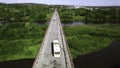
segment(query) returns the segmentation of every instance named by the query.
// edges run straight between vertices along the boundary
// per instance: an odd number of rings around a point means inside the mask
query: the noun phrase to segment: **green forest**
[[[61,21],[65,23],[65,22],[70,23],[68,22],[72,22],[76,21],[75,22],[79,21],[84,22],[87,24],[96,24],[111,23],[115,24],[120,22],[120,9],[119,7],[115,8],[116,7],[102,8],[91,8],[93,9],[87,8],[71,8],[61,5],[63,6],[58,6],[54,5],[50,6],[51,5],[35,4],[2,4],[1,2],[0,7],[0,20],[2,23],[19,22],[30,22],[28,21],[35,22],[45,22],[49,20],[50,20],[50,19],[52,15],[52,13],[56,7],[58,10],[60,15]]]
[[[0,23],[1,21],[4,25],[4,23],[19,22],[45,22],[49,20],[50,20],[51,16],[53,11],[49,6],[45,5],[29,4],[0,4]]]
[[[64,29],[65,34],[67,39],[69,48],[72,56],[74,60],[77,56],[81,55],[83,55],[87,54],[91,52],[97,51],[108,46],[113,42],[111,41],[120,41],[120,25],[110,25],[106,24],[106,25],[104,24],[100,24],[102,25],[83,25],[69,26],[65,26]]]
[[[33,58],[35,57],[37,53],[43,38],[47,27],[47,24],[42,25],[38,25],[34,23],[26,22],[27,23],[20,22],[18,23],[16,23],[6,24],[2,26],[0,26],[0,62],[2,61],[13,60],[22,59],[29,58]]]
[[[37,53],[41,43],[42,43],[43,38],[48,25],[47,24],[46,22],[50,20],[53,13],[53,11],[50,7],[45,5],[29,4],[0,4],[0,23],[3,25],[0,25],[0,62],[11,60],[25,59],[30,58],[35,58],[35,57]],[[40,25],[36,24],[36,22],[43,23],[45,24]]]
[[[71,22],[75,21],[75,22],[77,21],[81,21],[86,23],[87,24],[102,24],[107,22],[108,23],[114,23],[112,24],[120,23],[120,8],[102,8],[94,9],[96,8],[90,9],[81,8],[75,9],[61,8],[59,12],[60,13],[60,17],[62,22]]]

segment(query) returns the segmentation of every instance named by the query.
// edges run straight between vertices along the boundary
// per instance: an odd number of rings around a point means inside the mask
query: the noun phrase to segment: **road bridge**
[[[59,15],[56,9],[53,14],[52,18],[50,22],[44,38],[39,51],[37,56],[33,64],[32,68],[74,68],[74,66],[70,57],[70,53],[67,44],[66,46],[66,42],[65,37],[63,32],[62,27],[60,20]],[[54,57],[52,53],[52,42],[53,40],[57,40],[59,41],[59,45],[61,50],[61,56],[59,57]]]

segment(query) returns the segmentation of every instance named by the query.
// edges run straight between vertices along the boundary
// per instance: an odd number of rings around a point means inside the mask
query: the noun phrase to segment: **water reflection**
[[[115,41],[117,42],[114,42],[109,46],[108,47],[103,49],[100,51],[91,53],[86,55],[80,56],[78,56],[75,60],[74,58],[74,62],[75,68],[120,68],[120,41]]]
[[[0,62],[0,68],[31,68],[33,63],[34,59],[24,59],[20,60],[16,60],[3,62]]]

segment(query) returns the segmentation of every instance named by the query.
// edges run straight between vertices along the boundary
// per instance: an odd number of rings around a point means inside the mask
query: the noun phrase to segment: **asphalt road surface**
[[[51,21],[49,25],[43,41],[38,54],[33,64],[32,68],[73,68],[71,63],[70,60],[66,46],[66,45],[63,32],[62,30],[62,26],[60,20],[59,15],[57,11],[54,11]],[[52,53],[52,42],[53,40],[57,40],[59,41],[59,45],[61,49],[61,57],[54,57]]]

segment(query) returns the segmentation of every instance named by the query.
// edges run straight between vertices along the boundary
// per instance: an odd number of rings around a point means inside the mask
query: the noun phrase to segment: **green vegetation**
[[[46,27],[47,29],[47,24],[42,25],[38,25],[33,23],[28,22],[24,23],[22,22],[18,22],[20,23],[15,23],[7,24],[0,26],[0,62],[10,60],[22,59],[29,58],[33,58],[35,57],[37,53],[43,38],[45,33]]]
[[[110,23],[115,23],[113,24],[118,23],[120,22],[120,15],[119,17],[120,13],[120,8],[102,8],[94,9],[96,8],[91,9],[87,9],[83,8],[71,9],[67,8],[63,7],[65,8],[61,8],[60,12],[59,10],[61,21],[64,22],[69,22],[78,21],[82,21],[88,23],[98,23],[96,24],[107,23],[105,22]]]
[[[69,47],[72,54],[73,58],[75,58],[79,55],[83,55],[94,51],[97,51],[103,48],[108,46],[113,40],[119,40],[120,42],[120,25],[119,25],[115,23],[119,23],[120,21],[120,8],[114,8],[104,9],[100,8],[96,9],[87,9],[83,8],[73,9],[69,9],[68,7],[62,6],[51,6],[35,4],[0,4],[0,23],[2,23],[2,25],[0,27],[0,62],[10,60],[22,59],[29,58],[34,58],[39,48],[43,38],[47,26],[46,24],[42,25],[38,25],[32,22],[45,22],[49,20],[51,18],[54,8],[58,8],[61,20],[63,22],[81,21],[85,22],[89,24],[94,23],[100,24],[102,25],[91,25],[71,26],[65,26],[64,29],[65,33],[67,37]],[[107,23],[105,22],[116,24],[116,25],[110,25],[106,24],[103,25],[100,23]]]
[[[2,23],[2,25],[0,25],[0,62],[9,60],[13,60],[29,58],[33,58],[35,57],[37,53],[43,38],[47,27],[47,24],[41,25],[39,25],[32,22],[37,22],[44,23],[49,20],[50,20],[51,17],[53,12],[52,7],[46,5],[32,4],[6,4],[0,3],[0,23]]]
[[[77,57],[78,55],[82,55],[95,51],[97,51],[108,46],[110,43],[111,45],[111,42],[116,40],[120,41],[120,30],[119,32],[120,28],[120,25],[107,25],[103,24],[105,25],[88,25],[72,26],[65,26],[64,29],[65,34],[67,38],[69,47],[72,55],[73,59]]]
[[[69,7],[65,6],[52,6],[37,4],[0,4],[0,22],[4,23],[17,22],[30,22],[28,21],[35,22],[45,22],[49,20],[51,18],[54,8],[58,8],[60,16],[62,22],[67,22],[80,21],[88,23],[101,23],[99,24],[104,23],[119,23],[120,21],[120,8],[100,8],[96,9],[96,8],[91,9],[81,8],[76,8],[78,9],[72,8],[70,9]]]
[[[62,22],[66,22],[79,21],[84,21],[85,17],[83,16],[85,16],[85,12],[86,10],[82,8],[78,9],[71,9],[65,8],[61,8],[60,12],[59,10],[61,20]]]
[[[4,23],[19,22],[45,22],[49,20],[50,20],[51,16],[53,12],[49,6],[45,5],[41,5],[37,4],[39,5],[35,4],[0,4],[0,22]]]

